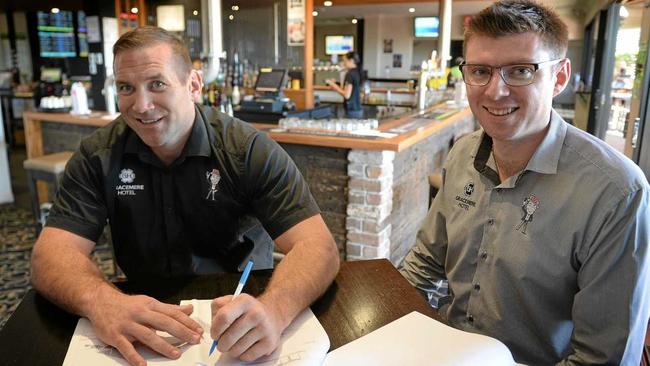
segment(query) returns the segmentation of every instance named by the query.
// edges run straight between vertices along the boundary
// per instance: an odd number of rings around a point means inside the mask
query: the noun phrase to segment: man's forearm
[[[283,327],[287,326],[301,311],[323,294],[338,272],[340,263],[336,246],[329,234],[322,237],[310,238],[310,240],[327,240],[327,245],[312,243],[308,241],[296,243],[294,247],[285,257],[275,270],[265,293],[260,297],[261,301],[274,305],[280,313]]]
[[[79,244],[77,237],[58,229],[45,228],[43,233],[34,248],[32,256],[32,275],[31,279],[34,286],[38,291],[50,300],[68,311],[83,316],[88,316],[88,310],[92,301],[96,298],[98,293],[105,291],[118,292],[105,278],[93,261],[81,248],[86,247],[87,243]]]

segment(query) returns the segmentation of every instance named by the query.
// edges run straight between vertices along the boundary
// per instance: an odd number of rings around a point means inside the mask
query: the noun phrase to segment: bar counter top
[[[433,111],[442,107],[442,105],[437,105],[422,111],[415,111],[391,120],[381,120],[378,130],[382,132],[394,132],[397,128],[396,136],[390,138],[354,136],[332,136],[316,134],[287,132],[272,132],[278,130],[278,126],[252,122],[251,124],[256,128],[267,133],[276,142],[302,145],[383,151],[381,150],[400,152],[460,120],[471,117],[471,112],[469,108],[461,109],[445,118],[440,119],[430,118],[429,114]],[[115,117],[102,112],[95,112],[88,115],[74,115],[67,113],[51,113],[30,111],[24,113],[24,121],[26,136],[27,154],[29,158],[43,155],[43,139],[41,127],[41,122],[49,122],[100,127],[109,124]]]

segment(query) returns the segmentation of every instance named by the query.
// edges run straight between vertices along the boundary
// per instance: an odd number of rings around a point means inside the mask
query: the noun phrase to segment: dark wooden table
[[[437,314],[387,260],[370,260],[354,262],[344,262],[335,281],[324,295],[313,304],[311,308],[328,334],[333,350],[415,310],[437,319]],[[70,340],[79,317],[63,311],[35,292],[30,290],[0,333],[0,365],[60,365],[64,360]],[[200,298],[207,299],[233,293],[239,278],[239,274],[220,274],[167,281],[163,283],[125,282],[117,285],[125,292],[146,294],[168,303],[177,303],[183,299]],[[260,294],[267,284],[272,271],[252,271],[244,291],[251,294]]]

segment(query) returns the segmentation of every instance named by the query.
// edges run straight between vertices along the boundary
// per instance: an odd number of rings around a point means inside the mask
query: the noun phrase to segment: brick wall
[[[322,212],[323,219],[332,233],[342,259],[346,257],[346,210],[348,203],[348,149],[320,147],[294,144],[280,144],[294,161],[309,185],[311,191]]]
[[[348,155],[348,169],[349,181],[347,217],[346,221],[347,235],[347,259],[389,258],[393,264],[398,265],[415,242],[417,232],[428,210],[429,196],[428,175],[439,172],[452,142],[461,136],[474,130],[473,117],[469,116],[401,152],[351,150]]]
[[[63,151],[76,151],[79,146],[82,139],[89,135],[97,129],[97,127],[91,126],[77,125],[58,123],[54,123],[42,122],[43,143],[44,153],[46,154]]]
[[[430,189],[428,178],[430,174],[439,173],[453,141],[474,130],[473,118],[471,117],[447,128],[439,133],[432,135],[407,149],[397,155],[394,162],[393,207],[390,218],[392,226],[390,253],[390,259],[395,265],[399,264],[415,242],[417,232],[428,211]]]

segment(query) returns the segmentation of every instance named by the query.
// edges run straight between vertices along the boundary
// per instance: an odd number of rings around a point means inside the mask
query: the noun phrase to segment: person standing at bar
[[[458,141],[450,153],[443,169],[443,183],[417,236],[416,243],[403,262],[401,272],[422,294],[434,296],[438,280],[447,280],[451,300],[438,310],[452,326],[465,331],[483,334],[499,339],[509,348],[518,363],[537,365],[639,365],[650,311],[650,187],[641,169],[601,140],[566,123],[552,108],[552,99],[563,91],[570,79],[570,61],[565,57],[568,43],[567,27],[553,10],[533,1],[499,1],[472,17],[465,34],[465,62],[460,66],[470,106],[482,129]]]
[[[339,86],[334,79],[328,79],[326,82],[332,89],[340,94],[344,99],[344,108],[346,113],[346,117],[351,118],[359,119],[363,118],[363,111],[361,103],[360,93],[361,79],[360,60],[359,55],[354,52],[349,52],[343,55],[342,64],[347,71],[345,77],[343,87]]]
[[[283,331],[299,313],[320,296],[332,281],[339,268],[338,250],[303,177],[284,150],[265,134],[212,108],[194,104],[203,84],[200,73],[193,69],[186,46],[171,33],[156,27],[141,27],[122,35],[113,48],[120,117],[83,140],[79,149],[70,160],[48,220],[32,252],[32,281],[36,289],[50,300],[69,311],[89,319],[100,339],[118,350],[131,365],[144,365],[145,361],[132,345],[138,342],[169,358],[177,359],[182,352],[156,334],[156,330],[165,331],[185,342],[197,344],[204,330],[190,316],[192,307],[161,303],[144,295],[128,295],[119,291],[105,279],[90,255],[107,222],[110,226],[117,263],[130,280],[145,280],[163,285],[168,278],[235,270],[259,250],[271,256],[273,243],[287,255],[275,269],[266,290],[257,298],[244,294],[231,301],[231,296],[218,297],[212,301],[211,337],[219,340],[218,350],[247,362],[273,352]]]

